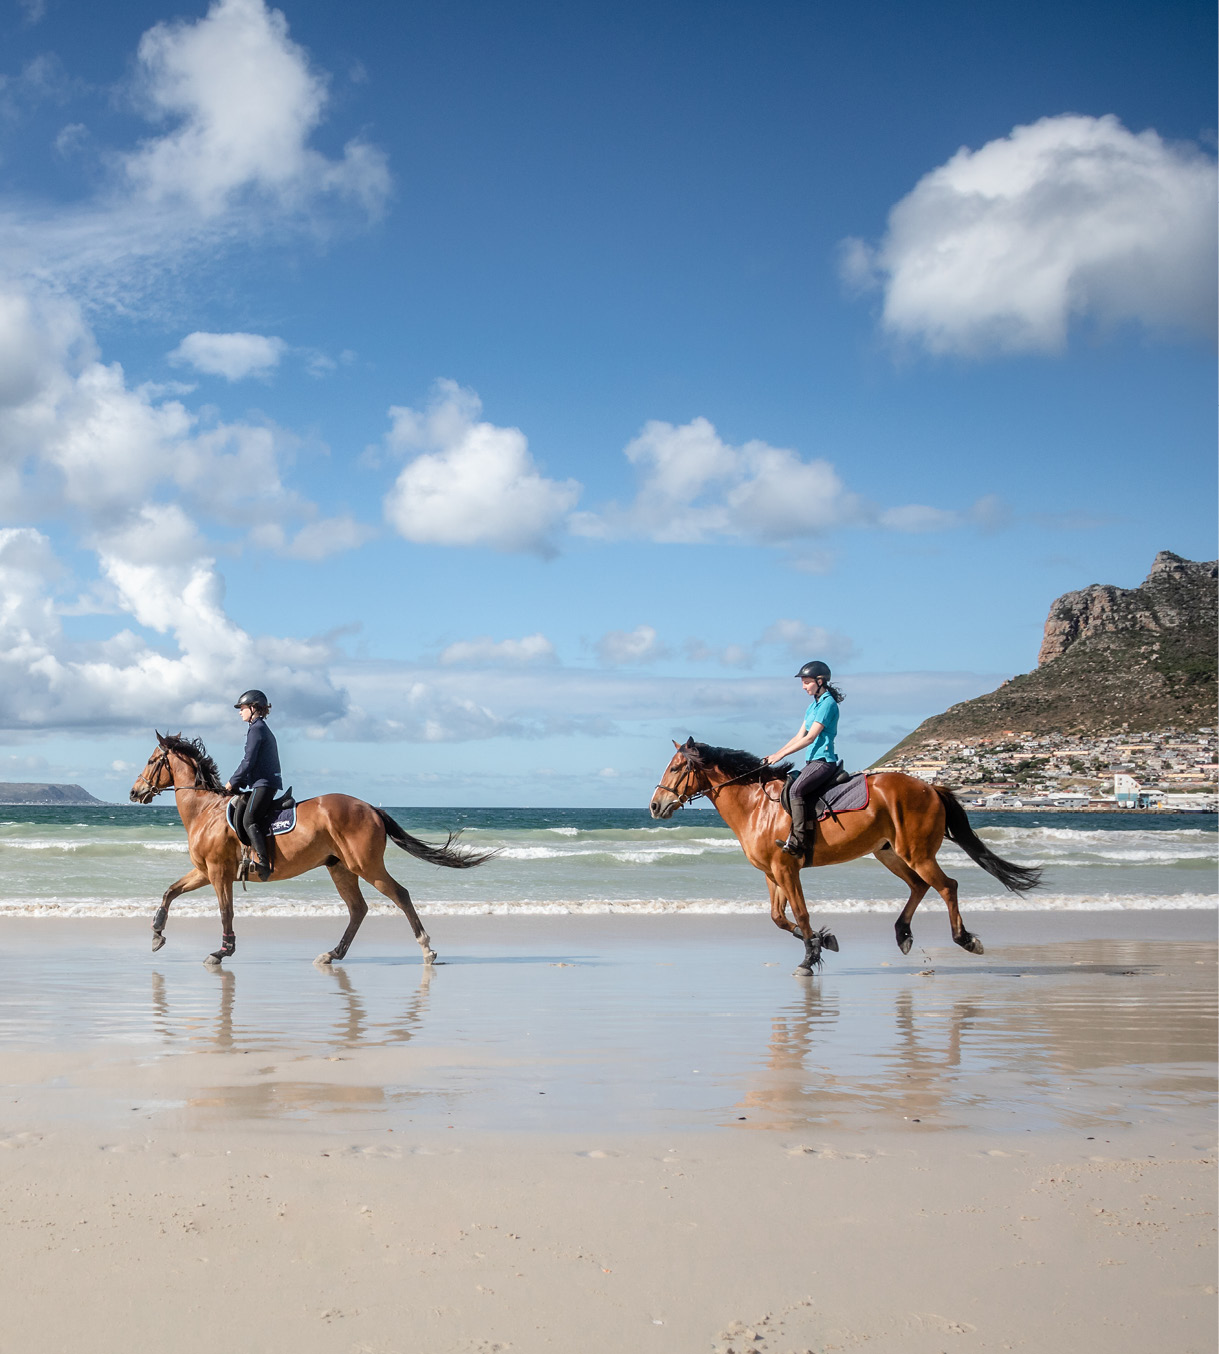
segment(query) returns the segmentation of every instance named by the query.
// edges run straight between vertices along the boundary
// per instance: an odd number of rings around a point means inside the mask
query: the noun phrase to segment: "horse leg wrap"
[[[166,924],[168,915],[168,906],[164,904],[157,909],[152,922],[152,929],[158,933],[162,932]]]
[[[222,944],[220,949],[212,954],[212,958],[219,960],[232,956],[234,954],[236,946],[236,938],[234,933],[222,933]]]

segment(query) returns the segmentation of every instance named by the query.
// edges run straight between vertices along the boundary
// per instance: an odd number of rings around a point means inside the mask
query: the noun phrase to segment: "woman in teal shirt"
[[[787,839],[778,843],[786,853],[804,859],[808,853],[806,842],[806,807],[834,781],[842,767],[834,747],[839,715],[838,706],[843,697],[841,692],[830,683],[831,670],[824,662],[812,661],[804,665],[796,675],[811,700],[798,733],[779,750],[764,758],[765,762],[773,764],[807,747],[806,764],[793,786],[791,794],[792,816],[791,833]]]

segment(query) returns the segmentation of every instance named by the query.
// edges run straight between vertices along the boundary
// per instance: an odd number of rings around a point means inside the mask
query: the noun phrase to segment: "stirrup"
[[[789,835],[787,839],[775,839],[777,845],[788,855],[803,860],[807,853],[807,847],[793,836]]]
[[[255,859],[253,863],[259,880],[266,883],[270,878],[272,873],[272,867],[268,864],[264,864],[261,860]]]

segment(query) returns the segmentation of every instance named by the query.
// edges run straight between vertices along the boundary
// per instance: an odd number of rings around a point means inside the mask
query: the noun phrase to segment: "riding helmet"
[[[831,669],[822,661],[812,661],[803,665],[795,676],[800,679],[806,679],[819,677],[828,680],[831,676]]]
[[[270,703],[265,693],[257,689],[251,689],[244,692],[234,706],[236,710],[244,706],[265,707],[270,709]]]

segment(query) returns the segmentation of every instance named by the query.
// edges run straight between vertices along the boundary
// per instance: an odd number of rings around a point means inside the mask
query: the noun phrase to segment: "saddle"
[[[275,837],[293,829],[296,824],[296,803],[291,786],[273,801],[262,825],[267,838],[268,865],[274,869],[276,851],[275,846]],[[238,877],[244,888],[255,862],[253,847],[244,830],[244,810],[251,792],[233,793],[226,808],[226,821],[237,837],[242,849]]]
[[[815,818],[819,820],[834,812],[835,806],[841,804],[843,810],[864,807],[868,801],[865,773],[849,773],[843,767],[824,790],[811,807]],[[790,771],[781,791],[781,806],[790,816],[791,810],[791,790],[801,770]],[[862,787],[862,803],[854,803],[858,792]]]

